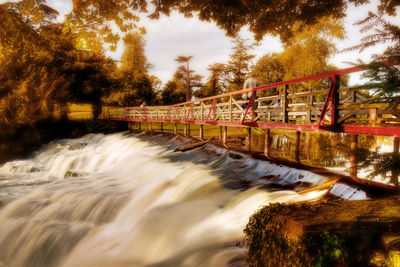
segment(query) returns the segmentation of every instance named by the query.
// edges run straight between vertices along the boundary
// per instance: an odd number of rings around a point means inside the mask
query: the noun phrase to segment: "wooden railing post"
[[[200,118],[202,122],[204,119],[204,114],[203,116],[204,111],[204,107],[203,109],[204,104],[202,100],[200,103],[201,108],[200,109],[201,111],[201,115]]]
[[[337,126],[337,122],[339,115],[338,104],[339,106],[339,95],[338,91],[340,87],[340,75],[335,75],[334,78],[334,85],[334,89],[332,94],[331,105],[331,125],[332,127],[336,127]]]
[[[376,123],[377,121],[378,116],[377,115],[377,109],[375,108],[371,109],[369,109],[369,121],[372,123]]]
[[[230,117],[229,115],[230,121],[231,122],[233,122],[233,108],[232,103],[233,105],[232,100],[232,95],[230,95],[229,98],[229,111]]]
[[[308,101],[307,107],[308,107],[306,118],[306,121],[309,123],[313,122],[312,121],[312,114],[313,100],[314,96],[312,95],[307,97]]]
[[[288,121],[288,116],[287,109],[288,105],[287,98],[288,88],[288,84],[285,84],[283,90],[282,101],[283,117],[283,123],[287,123]]]
[[[152,131],[152,122],[150,122],[149,125],[149,130]]]
[[[177,123],[174,123],[174,131],[173,129],[175,135],[176,133],[177,135]]]
[[[161,122],[160,125],[160,131],[163,132],[163,122]]]
[[[138,125],[138,130],[141,131],[141,122],[139,120]]]

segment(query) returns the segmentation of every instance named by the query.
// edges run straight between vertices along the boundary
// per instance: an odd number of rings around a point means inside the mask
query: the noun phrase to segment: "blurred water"
[[[326,179],[312,173],[251,159],[247,155],[235,153],[211,145],[184,153],[172,151],[184,142],[180,139],[161,135],[150,136],[119,133],[109,135],[93,134],[77,139],[60,140],[48,144],[29,159],[9,162],[0,167],[0,265],[12,266],[245,266],[246,249],[237,245],[243,238],[243,229],[250,215],[262,206],[272,202],[293,202],[320,198],[326,191],[313,192],[301,195],[291,190],[284,190],[266,186],[273,183],[282,187],[292,184],[299,184],[307,187],[325,183]]]

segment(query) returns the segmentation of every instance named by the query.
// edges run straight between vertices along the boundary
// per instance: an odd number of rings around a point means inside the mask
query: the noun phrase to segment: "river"
[[[246,155],[220,148],[210,144],[203,148],[181,153],[173,150],[185,142],[181,138],[162,135],[131,134],[125,132],[107,135],[99,134],[90,134],[78,139],[57,140],[45,146],[27,159],[7,162],[0,167],[0,266],[245,266],[246,248],[238,244],[244,239],[243,229],[252,213],[271,202],[293,202],[319,199],[327,190],[316,191],[301,195],[292,190],[281,189],[290,184],[297,184],[297,190],[325,183],[327,179],[307,171],[293,169],[264,161],[252,159]],[[267,186],[272,183],[276,186]]]

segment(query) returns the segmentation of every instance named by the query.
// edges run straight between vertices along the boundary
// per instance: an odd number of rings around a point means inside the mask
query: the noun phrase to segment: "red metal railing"
[[[371,88],[363,87],[340,87],[340,76],[365,70],[365,66],[358,66],[292,80],[257,87],[167,106],[104,108],[101,118],[114,120],[177,123],[188,123],[243,127],[252,127],[320,131],[331,131],[379,135],[400,136],[400,121],[395,112],[388,110],[388,103],[375,103],[378,97]],[[239,96],[243,94],[251,92],[250,100],[241,100]],[[311,83],[318,82],[318,89]],[[272,91],[278,91],[275,95]]]

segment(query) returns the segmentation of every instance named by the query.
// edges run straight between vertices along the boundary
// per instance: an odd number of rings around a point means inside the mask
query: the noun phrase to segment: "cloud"
[[[174,60],[177,55],[193,55],[192,64],[192,68],[198,73],[206,77],[208,74],[207,69],[209,65],[217,62],[226,63],[234,45],[231,38],[226,37],[225,32],[212,23],[200,21],[198,18],[186,18],[178,12],[173,12],[169,17],[163,16],[158,20],[151,20],[144,16],[141,16],[140,24],[146,27],[147,32],[146,37],[146,55],[148,59],[155,67],[150,71],[165,83],[171,78],[176,69],[177,64]],[[251,52],[259,56],[269,51],[278,51],[282,49],[279,40],[276,38],[267,37]],[[243,38],[251,38],[250,42],[254,42],[250,33],[243,29],[240,34]]]

